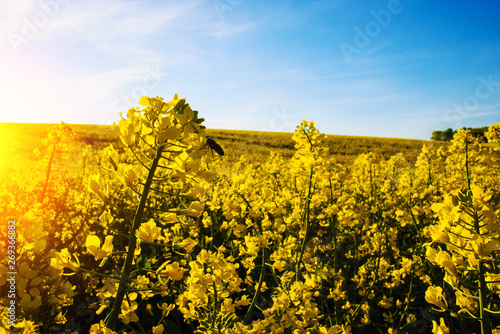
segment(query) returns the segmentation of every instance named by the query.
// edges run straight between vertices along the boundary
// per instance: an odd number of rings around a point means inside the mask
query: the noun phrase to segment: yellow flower
[[[198,243],[198,242],[188,237],[181,242],[177,244],[180,247],[185,248],[188,253],[192,251],[192,250]]]
[[[247,295],[243,295],[240,300],[238,300],[235,302],[236,306],[246,306],[250,305],[250,301],[251,302]]]
[[[428,231],[429,229],[431,239],[436,242],[443,243],[447,243],[450,239],[448,233],[444,232],[442,226],[438,224],[430,226],[429,225]]]
[[[378,305],[386,309],[388,309],[392,306],[393,298],[393,297],[388,298],[384,295],[382,300],[380,301],[379,301]]]
[[[493,193],[489,192],[485,193],[479,186],[475,186],[472,190],[473,200],[473,205],[474,209],[479,210],[481,209],[483,205],[487,204],[487,203],[491,198]]]
[[[445,325],[444,320],[443,318],[440,318],[440,324],[438,325],[434,320],[432,321],[433,325],[432,332],[434,334],[449,334],[450,332],[449,328]]]
[[[454,262],[453,263],[452,258],[448,252],[444,251],[439,251],[436,257],[436,262],[452,275],[456,276],[457,274],[457,270],[456,270]]]
[[[68,321],[67,320],[62,312],[59,312],[55,319],[55,322],[58,324],[64,324]]]
[[[90,190],[96,194],[97,194],[100,199],[105,202],[107,201],[107,198],[102,189],[103,188],[99,180],[99,176],[95,175],[97,176],[92,176],[89,181],[89,190]]]
[[[185,214],[189,216],[197,218],[200,217],[203,212],[204,208],[204,204],[200,202],[196,201],[197,202],[192,202],[187,210],[185,210]]]
[[[51,259],[51,266],[56,269],[58,270],[62,270],[65,268],[69,268],[70,270],[77,271],[80,266],[79,261],[76,255],[73,254],[74,257],[76,261],[71,260],[72,256],[66,247],[60,251],[62,252],[57,252],[55,253],[55,257]]]
[[[235,311],[235,306],[236,306],[233,302],[232,298],[228,298],[224,299],[222,304],[221,307],[221,312],[226,313],[234,313]]]
[[[175,305],[173,304],[168,305],[167,303],[163,303],[161,306],[157,304],[158,308],[162,309],[162,315],[163,317],[167,317],[170,312],[175,308]]]
[[[174,161],[176,168],[177,172],[184,172],[193,175],[197,174],[199,172],[200,168],[197,162],[186,152],[182,152],[182,153],[176,156]]]
[[[198,186],[194,186],[189,192],[184,195],[195,198],[199,197],[199,196],[205,192],[205,189],[202,187]]]
[[[393,315],[390,313],[388,314],[384,312],[383,315],[382,313],[385,322],[389,322],[390,323],[394,322]]]
[[[51,286],[50,293],[53,297],[50,301],[51,304],[66,304],[71,296],[73,295],[75,288],[70,282],[66,281],[63,283],[61,283],[57,285]]]
[[[273,194],[273,193],[272,189],[268,188],[269,187],[265,187],[263,188],[262,189],[262,196],[264,200],[266,200],[270,198]]]
[[[350,334],[352,333],[351,328],[350,326],[345,327],[344,325],[335,325],[331,327],[330,327],[327,332],[320,329],[320,333],[323,334]]]
[[[110,330],[112,329],[107,328],[104,322],[104,320],[101,320],[99,324],[95,324],[91,326],[89,333],[90,334],[117,334],[117,332]]]
[[[132,301],[131,304],[127,301],[129,300],[124,300],[122,304],[121,310],[121,314],[119,316],[120,320],[121,318],[125,324],[127,324],[131,322],[136,322],[140,320],[135,312],[138,306],[136,301]]]
[[[161,218],[162,221],[166,223],[170,223],[179,222],[179,221],[177,217],[176,213],[165,213]]]
[[[114,237],[111,235],[106,236],[104,244],[101,249],[101,242],[98,236],[94,235],[89,235],[86,239],[86,243],[87,251],[94,256],[96,260],[100,260],[104,258],[109,256],[112,252],[114,248],[113,244],[112,244]]]
[[[147,96],[142,96],[139,100],[139,104],[142,106],[149,106],[151,103],[151,99]]]
[[[142,223],[138,230],[136,232],[136,236],[140,239],[146,241],[152,242],[160,238],[162,229],[156,226],[154,219],[150,219],[147,223]]]
[[[120,138],[124,145],[128,147],[132,147],[134,145],[136,133],[139,131],[141,125],[140,121],[137,116],[138,111],[132,108],[127,111],[127,119],[122,118],[118,123],[118,125],[120,132]],[[119,116],[122,116],[121,112]]]
[[[123,176],[123,180],[126,186],[131,187],[133,184],[138,178],[138,176],[135,171],[133,167],[129,167],[124,171]]]
[[[492,125],[490,125],[488,130],[485,134],[486,137],[490,143],[500,143],[500,123],[495,123]]]
[[[444,297],[442,293],[442,288],[438,286],[429,286],[425,294],[425,299],[428,303],[433,304],[444,310],[448,309],[447,308],[447,305]]]
[[[107,225],[111,223],[114,219],[114,218],[111,214],[109,210],[105,210],[99,217],[99,221],[104,225]]]
[[[472,248],[477,254],[480,257],[485,257],[490,256],[491,252],[499,250],[500,243],[496,240],[492,239],[487,242],[485,242],[485,240],[483,236],[479,234],[474,234],[476,235],[473,235],[470,243]]]
[[[285,269],[286,262],[284,261],[277,261],[272,265],[273,267],[274,268],[280,272],[284,271]]]
[[[471,298],[467,297],[462,291],[458,290],[455,291],[456,300],[456,304],[461,308],[469,310],[469,311],[474,313],[477,302]],[[466,289],[463,288],[468,295],[471,295],[471,292]]]
[[[37,327],[40,325],[35,325],[34,322],[25,320],[22,320],[24,321],[18,323],[13,327],[21,329],[23,329],[22,333],[25,334],[34,334],[38,333]],[[2,329],[3,328],[0,328],[0,334]],[[10,331],[8,332],[4,332],[6,333],[10,333]]]
[[[158,139],[157,137],[158,143],[160,143],[161,144],[168,140],[172,140],[171,141],[175,140],[179,137],[182,132],[182,126],[178,123],[176,126],[163,129],[158,133]]]
[[[182,268],[179,267],[179,263],[178,262],[174,262],[165,266],[165,268],[159,271],[159,275],[167,275],[173,280],[178,281],[182,280],[184,273],[186,270]]]
[[[153,327],[152,332],[154,334],[162,334],[164,331],[164,327],[161,323],[160,325]]]
[[[181,99],[179,99],[179,97],[177,93],[176,93],[171,101],[166,104],[170,107],[172,107],[176,106],[176,105],[179,101],[184,100],[185,102],[185,98]]]

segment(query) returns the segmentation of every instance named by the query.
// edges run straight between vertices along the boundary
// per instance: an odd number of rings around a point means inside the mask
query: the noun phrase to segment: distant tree
[[[442,132],[442,141],[451,141],[453,138],[454,132],[450,127]]]
[[[431,140],[441,141],[442,139],[442,137],[443,131],[439,130],[436,130],[432,132],[432,135]]]
[[[449,141],[454,138],[453,137],[454,133],[452,129],[450,128],[447,129],[443,131],[439,130],[437,130],[432,132],[432,135],[431,140],[444,141]]]

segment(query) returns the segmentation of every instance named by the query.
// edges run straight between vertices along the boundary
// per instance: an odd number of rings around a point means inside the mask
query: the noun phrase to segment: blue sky
[[[293,131],[303,119],[315,121],[322,133],[428,139],[435,129],[485,126],[500,121],[500,2],[494,1],[367,0],[294,1],[226,0],[144,1],[112,0],[108,1],[40,0],[0,1],[0,122],[22,122],[110,124],[119,119],[119,113],[137,105],[141,95],[171,97],[176,93],[185,98],[206,120],[206,126],[212,128],[276,131]]]

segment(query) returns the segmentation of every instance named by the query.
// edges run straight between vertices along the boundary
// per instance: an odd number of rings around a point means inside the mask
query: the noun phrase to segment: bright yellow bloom
[[[91,326],[89,333],[90,334],[117,334],[117,332],[110,330],[112,329],[107,328],[104,322],[104,320],[100,320],[102,321],[98,324],[95,324]]]
[[[436,258],[436,262],[452,275],[457,275],[457,270],[456,270],[454,262],[453,263],[452,258],[448,252],[444,251],[439,251],[437,254]]]
[[[197,202],[192,202],[187,210],[184,211],[186,215],[197,218],[200,217],[203,212],[204,208],[204,204],[200,202],[196,201]]]
[[[123,180],[126,186],[131,187],[133,184],[138,178],[138,176],[135,171],[133,167],[127,167],[123,173]]]
[[[164,327],[161,323],[160,325],[153,327],[152,332],[154,334],[162,334],[164,331]]]
[[[428,303],[433,304],[444,310],[448,309],[446,302],[446,301],[442,293],[442,288],[438,286],[429,286],[425,294],[425,298]]]
[[[193,250],[193,249],[198,243],[198,242],[188,237],[181,242],[176,245],[183,248],[189,253]]]
[[[107,200],[107,197],[102,190],[103,188],[99,180],[99,176],[92,176],[89,181],[89,190],[90,190],[96,194],[97,194],[100,199],[104,202],[108,201]]]
[[[462,291],[458,290],[456,291],[455,292],[456,300],[456,304],[460,307],[468,310],[471,312],[475,312],[477,304],[475,300],[471,298],[466,296]],[[462,288],[465,292],[467,295],[471,295],[471,292],[469,290]]]
[[[22,320],[24,321],[17,323],[14,327],[14,328],[23,329],[22,333],[25,334],[34,334],[38,333],[38,331],[37,327],[39,327],[39,325],[35,325],[34,322],[26,320]],[[0,333],[2,329],[3,328],[0,328]],[[4,332],[6,333],[10,333],[10,331],[8,332]]]
[[[73,254],[74,257],[76,261],[72,261],[72,256],[69,252],[67,248],[65,248],[60,252],[56,252],[55,254],[55,258],[51,258],[51,266],[56,269],[59,270],[63,270],[64,268],[68,268],[73,271],[77,271],[80,266],[79,261],[77,256]]]
[[[500,143],[500,123],[495,123],[492,125],[490,125],[488,130],[485,134],[485,136],[488,140],[489,142],[494,143]]]
[[[179,222],[179,221],[177,217],[176,213],[165,213],[161,218],[162,221],[166,223],[170,223]]]
[[[161,235],[162,230],[159,226],[158,228],[154,219],[150,219],[148,222],[144,223],[141,224],[139,228],[136,232],[136,236],[140,239],[146,241],[153,242],[158,239],[161,238],[162,234]]]
[[[280,272],[283,272],[285,269],[286,262],[284,261],[277,261],[275,262],[274,262],[272,266],[277,270]]]
[[[104,225],[109,225],[112,221],[113,223],[114,218],[109,210],[105,210],[99,217],[99,221]]]
[[[112,241],[113,242],[114,237],[111,235],[106,236],[105,241],[101,248],[101,242],[98,236],[94,235],[87,236],[85,246],[87,247],[87,251],[94,256],[96,260],[100,260],[109,256],[112,252],[114,248]]]
[[[388,308],[392,307],[393,297],[386,298],[388,297],[384,295],[382,300],[380,301],[379,301],[378,305],[386,309],[390,309]]]
[[[434,320],[432,321],[433,325],[432,332],[434,334],[449,334],[450,332],[449,328],[445,325],[444,320],[443,318],[440,318],[440,324],[438,325]]]
[[[163,270],[162,268],[159,272],[158,271],[159,275],[166,275],[172,279],[173,280],[178,281],[182,280],[184,274],[186,270],[182,268],[179,267],[179,263],[178,262],[174,262],[165,266]]]
[[[121,311],[121,315],[120,313],[119,318],[126,324],[127,324],[131,322],[136,322],[140,320],[135,312],[135,311],[138,307],[137,302],[133,301],[129,304],[128,300],[124,300],[122,304]]]
[[[498,251],[500,247],[500,243],[496,240],[494,239],[490,239],[490,240],[486,242],[483,236],[479,234],[476,234],[472,236],[472,237],[470,244],[475,253],[481,258],[483,257],[487,257],[494,251]]]

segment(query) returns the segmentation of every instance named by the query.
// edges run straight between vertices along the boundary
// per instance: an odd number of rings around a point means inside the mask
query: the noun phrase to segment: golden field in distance
[[[292,157],[295,151],[292,137],[293,133],[281,132],[272,132],[237,130],[229,130],[207,129],[207,135],[212,137],[224,148],[225,158],[228,162],[234,162],[243,154],[247,155],[250,161],[258,161],[262,159],[266,159],[271,151],[277,152],[288,158]],[[432,144],[437,146],[448,145],[448,143],[428,140],[338,135],[327,135],[327,146],[332,154],[339,163],[346,164],[352,163],[358,155],[370,152],[376,153],[385,160],[398,153],[402,153],[409,163],[414,163],[424,144]],[[3,145],[0,149],[0,156],[7,155],[13,158],[24,160],[24,157],[31,156],[33,150],[39,146],[41,141],[46,135],[50,128],[58,124],[26,123],[0,123],[0,138]],[[119,142],[118,133],[113,125],[69,124],[76,135],[76,140],[82,144],[95,146],[101,148]]]

